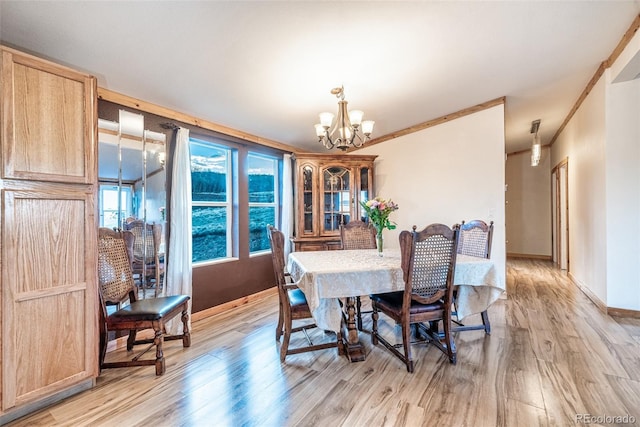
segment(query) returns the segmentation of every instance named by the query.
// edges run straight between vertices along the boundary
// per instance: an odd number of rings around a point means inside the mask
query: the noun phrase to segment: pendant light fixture
[[[541,156],[541,144],[540,139],[538,135],[538,131],[541,121],[542,120],[538,119],[533,121],[531,125],[531,129],[530,133],[534,135],[533,137],[531,151],[531,166],[535,167],[539,164]]]

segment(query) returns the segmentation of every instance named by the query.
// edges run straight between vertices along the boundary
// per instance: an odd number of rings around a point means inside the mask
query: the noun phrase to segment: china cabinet
[[[73,393],[93,386],[98,369],[96,216],[96,78],[0,45],[0,154],[0,192],[2,201],[0,215],[0,300],[1,314],[0,341],[0,424]]]
[[[295,251],[340,249],[340,225],[355,219],[361,219],[364,215],[359,202],[373,197],[373,185],[374,155],[352,155],[296,154],[295,161],[296,180],[295,185],[295,235],[293,240]]]

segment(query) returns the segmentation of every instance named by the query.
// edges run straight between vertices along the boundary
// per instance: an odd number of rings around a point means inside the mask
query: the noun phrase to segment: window
[[[231,178],[231,149],[192,138],[190,144],[192,191],[192,244],[193,252],[192,259],[194,263],[222,258],[230,257],[232,248],[231,223],[232,219],[231,210],[232,193]]]
[[[269,224],[277,226],[278,210],[278,159],[276,158],[254,153],[249,153],[247,157],[248,179],[249,219],[249,248],[251,253],[268,250],[270,249],[266,226]]]
[[[118,228],[124,221],[128,217],[132,215],[133,207],[133,200],[131,188],[128,186],[122,186],[120,192],[117,185],[107,184],[100,185],[99,202],[100,226],[110,228]],[[118,206],[118,193],[120,193],[120,206]],[[118,216],[118,211],[120,207],[120,219]]]
[[[192,260],[194,264],[234,257],[240,257],[247,253],[254,254],[269,251],[270,247],[266,228],[269,223],[278,226],[280,211],[280,177],[281,160],[276,155],[264,152],[252,151],[245,146],[221,139],[205,137],[190,137],[190,155],[192,186],[192,243],[193,251]],[[239,227],[247,218],[248,226]],[[239,200],[248,201],[241,204]]]

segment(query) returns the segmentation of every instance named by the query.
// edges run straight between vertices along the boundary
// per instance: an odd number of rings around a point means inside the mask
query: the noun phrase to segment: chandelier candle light
[[[364,201],[360,202],[366,212],[370,222],[373,224],[376,229],[376,241],[379,256],[383,256],[383,243],[382,230],[385,229],[392,230],[396,228],[396,224],[389,220],[389,214],[394,211],[398,210],[398,205],[391,200],[387,200],[377,197],[365,202]]]
[[[362,121],[364,114],[361,110],[354,110],[347,112],[347,102],[345,99],[343,87],[331,89],[331,93],[335,95],[339,99],[337,119],[333,124],[334,114],[327,112],[320,113],[320,123],[315,125],[316,134],[325,148],[330,149],[335,147],[344,151],[351,147],[360,147],[369,139],[374,127],[374,121]]]

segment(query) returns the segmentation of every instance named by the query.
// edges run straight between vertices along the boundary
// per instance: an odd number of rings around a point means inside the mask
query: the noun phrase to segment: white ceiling
[[[374,138],[506,95],[506,137],[508,153],[530,147],[530,121],[541,118],[540,135],[544,145],[550,141],[602,61],[609,56],[640,11],[639,1],[374,1],[333,2],[325,1],[122,1],[61,1],[41,2],[0,0],[0,38],[2,43],[93,74],[101,87],[260,136],[312,151],[324,151],[317,142],[313,127],[321,110],[335,112],[337,105],[330,88],[343,85],[350,108],[364,110],[366,119],[375,120]]]

